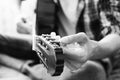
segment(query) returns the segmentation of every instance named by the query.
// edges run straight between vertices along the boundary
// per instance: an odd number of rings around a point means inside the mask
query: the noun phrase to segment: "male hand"
[[[24,65],[22,69],[22,72],[26,74],[28,76],[33,80],[50,80],[46,78],[52,77],[47,73],[47,70],[44,66],[43,64],[38,64],[30,66],[33,62],[34,61],[27,61]]]
[[[97,47],[96,42],[89,39],[85,33],[79,33],[77,34],[76,34],[64,37],[60,39],[61,44],[63,48],[63,51],[65,56],[66,66],[72,70],[73,71],[78,69],[91,57],[89,56],[94,56],[91,54],[93,50]]]

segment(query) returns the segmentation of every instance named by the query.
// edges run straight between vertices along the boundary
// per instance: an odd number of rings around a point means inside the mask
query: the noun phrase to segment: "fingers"
[[[81,44],[83,44],[87,42],[88,42],[88,38],[86,34],[81,32],[81,33],[76,34],[64,37],[60,39],[61,44],[65,45],[68,44],[74,43],[77,42]]]
[[[65,65],[73,72],[81,68],[82,66],[86,61],[84,62],[80,62],[75,60],[65,59]]]

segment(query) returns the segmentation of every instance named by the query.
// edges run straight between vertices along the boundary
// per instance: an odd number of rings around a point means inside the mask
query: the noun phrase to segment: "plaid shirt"
[[[83,12],[80,16],[78,23],[79,26],[77,27],[80,29],[77,29],[79,33],[81,31],[88,33],[88,36],[92,39],[99,40],[108,34],[113,33],[115,33],[120,34],[120,22],[119,3],[117,3],[117,0],[112,0],[111,1],[109,0],[85,0],[85,8]],[[116,1],[116,5],[115,2],[115,1]]]
[[[88,36],[92,39],[96,40],[100,40],[101,39],[105,36],[112,33],[116,33],[120,35],[120,0],[85,0],[85,5],[86,5],[84,10],[83,13],[83,15],[82,13],[78,22],[78,26],[77,28],[78,32],[81,31],[86,32]],[[111,57],[110,58],[112,65],[112,71],[109,73],[108,74],[112,76],[108,77],[111,79],[109,80],[116,80],[120,79],[120,53],[118,53],[118,54]]]

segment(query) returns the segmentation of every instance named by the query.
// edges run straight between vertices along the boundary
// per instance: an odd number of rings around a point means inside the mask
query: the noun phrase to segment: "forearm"
[[[107,36],[101,40],[97,42],[95,42],[97,46],[92,50],[94,51],[91,51],[91,54],[93,55],[89,56],[89,59],[99,59],[107,57],[111,55],[114,55],[120,48],[120,36],[116,34],[111,34]]]
[[[14,58],[4,54],[0,54],[0,64],[2,64],[6,66],[17,70],[20,71],[21,67],[24,63],[24,61]]]

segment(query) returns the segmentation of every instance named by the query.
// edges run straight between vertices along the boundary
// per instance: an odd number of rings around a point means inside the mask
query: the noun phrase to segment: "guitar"
[[[60,40],[60,36],[56,36],[56,35],[53,31],[50,35],[48,34],[43,34],[40,36],[34,36],[34,40],[32,41],[34,41],[33,45],[34,47],[33,49],[37,54],[40,60],[44,65],[47,69],[48,70],[48,74],[49,73],[53,76],[55,76],[60,75],[63,71],[64,66],[64,62],[63,51],[60,45],[59,38]]]

